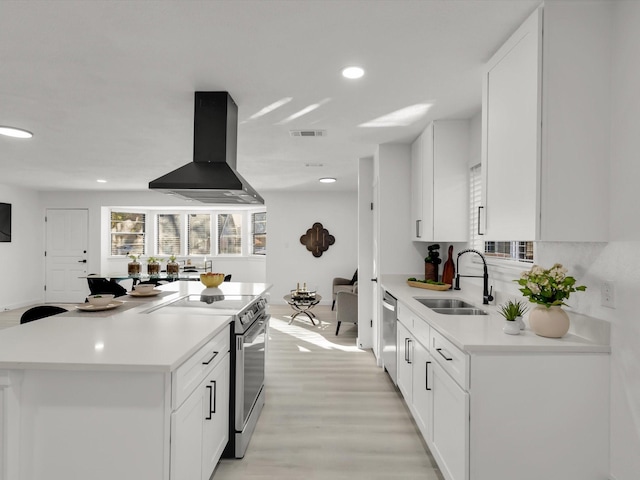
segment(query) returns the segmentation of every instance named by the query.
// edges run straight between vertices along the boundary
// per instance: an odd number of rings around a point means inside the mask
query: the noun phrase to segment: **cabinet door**
[[[411,239],[417,241],[423,240],[423,234],[425,225],[423,219],[423,157],[424,153],[423,146],[423,133],[411,144]]]
[[[483,193],[486,218],[485,240],[535,240],[537,236],[539,195],[540,130],[541,40],[539,12],[535,12],[494,56],[487,66],[483,92],[483,168],[484,184]]]
[[[204,395],[204,402],[205,412],[202,433],[202,480],[209,480],[217,464],[228,441],[229,413],[229,355],[226,355],[224,360],[220,362],[204,382],[202,391]]]
[[[432,187],[432,241],[453,242],[468,242],[469,190],[468,182],[469,172],[468,158],[469,154],[469,120],[440,120],[433,123],[432,146],[432,174],[430,179]]]
[[[170,476],[171,480],[196,480],[201,478],[202,470],[203,413],[208,406],[204,399],[204,381],[171,416],[171,457]]]
[[[409,405],[412,401],[412,382],[413,378],[412,367],[412,350],[413,338],[406,327],[401,323],[397,321],[397,384],[406,401]]]
[[[414,418],[428,445],[431,445],[432,439],[433,395],[433,375],[430,355],[426,348],[419,342],[415,342],[413,349],[414,356],[413,367],[413,396]]]
[[[469,394],[460,388],[455,382],[437,363],[433,362],[431,366],[433,375],[433,410],[432,451],[439,461],[439,465],[444,472],[446,478],[454,480],[469,480]]]

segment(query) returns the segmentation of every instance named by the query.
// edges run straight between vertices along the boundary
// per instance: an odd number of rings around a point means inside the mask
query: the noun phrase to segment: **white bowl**
[[[134,288],[135,291],[141,293],[149,293],[154,290],[155,286],[156,285],[150,284],[139,284],[141,285],[136,285]]]
[[[115,296],[112,294],[96,294],[94,295],[89,295],[87,298],[90,304],[96,306],[105,306],[112,302]]]

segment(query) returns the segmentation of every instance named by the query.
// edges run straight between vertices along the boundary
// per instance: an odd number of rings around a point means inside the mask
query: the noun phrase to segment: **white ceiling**
[[[481,66],[538,4],[538,0],[352,0],[70,1],[0,1],[0,124],[22,127],[35,133],[32,140],[19,140],[0,136],[0,182],[43,190],[146,190],[148,182],[192,160],[194,91],[229,91],[239,107],[238,170],[258,192],[273,190],[356,190],[358,158],[372,155],[377,143],[412,141],[429,120],[441,118],[469,118],[481,108]],[[433,105],[424,117],[408,126],[368,128],[358,125],[420,102]],[[354,63],[367,69],[363,79],[352,82],[341,77],[340,69]],[[327,137],[293,139],[288,132],[293,129],[323,129]],[[285,96],[293,100],[273,112],[253,120],[248,117]],[[286,124],[278,122],[310,105],[322,103],[317,109]],[[321,176],[335,176],[339,182],[327,186],[316,182]]]

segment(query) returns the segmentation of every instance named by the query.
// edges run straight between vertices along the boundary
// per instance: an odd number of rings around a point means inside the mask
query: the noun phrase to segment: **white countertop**
[[[82,370],[149,371],[170,372],[176,368],[231,322],[231,316],[150,314],[143,313],[153,306],[168,302],[187,294],[201,293],[205,287],[199,282],[182,281],[165,285],[159,288],[172,293],[155,297],[117,297],[129,307],[134,303],[134,308],[120,308],[99,312],[85,312],[77,310],[5,329],[0,331],[0,368],[22,368]],[[270,288],[267,284],[253,283],[227,282],[220,289],[226,294],[260,295]]]
[[[527,314],[524,318],[527,328],[518,335],[506,335],[502,330],[505,320],[498,312],[496,305],[483,305],[481,295],[471,295],[463,290],[435,291],[408,286],[406,281],[411,275],[382,275],[381,286],[390,293],[458,347],[470,353],[479,352],[550,352],[554,353],[571,352],[610,353],[609,332],[609,324],[605,321],[569,312],[571,323],[571,329],[564,337],[557,339],[541,337],[532,332],[529,328]],[[439,314],[418,302],[414,297],[431,298],[460,298],[486,311],[489,315],[472,316]]]

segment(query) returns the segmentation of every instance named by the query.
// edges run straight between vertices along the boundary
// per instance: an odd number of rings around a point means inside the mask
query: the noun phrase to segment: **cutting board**
[[[453,251],[453,247],[451,244],[448,249],[448,257],[443,267],[442,278],[442,282],[446,284],[452,284],[455,273],[455,267],[454,263],[452,259]]]

